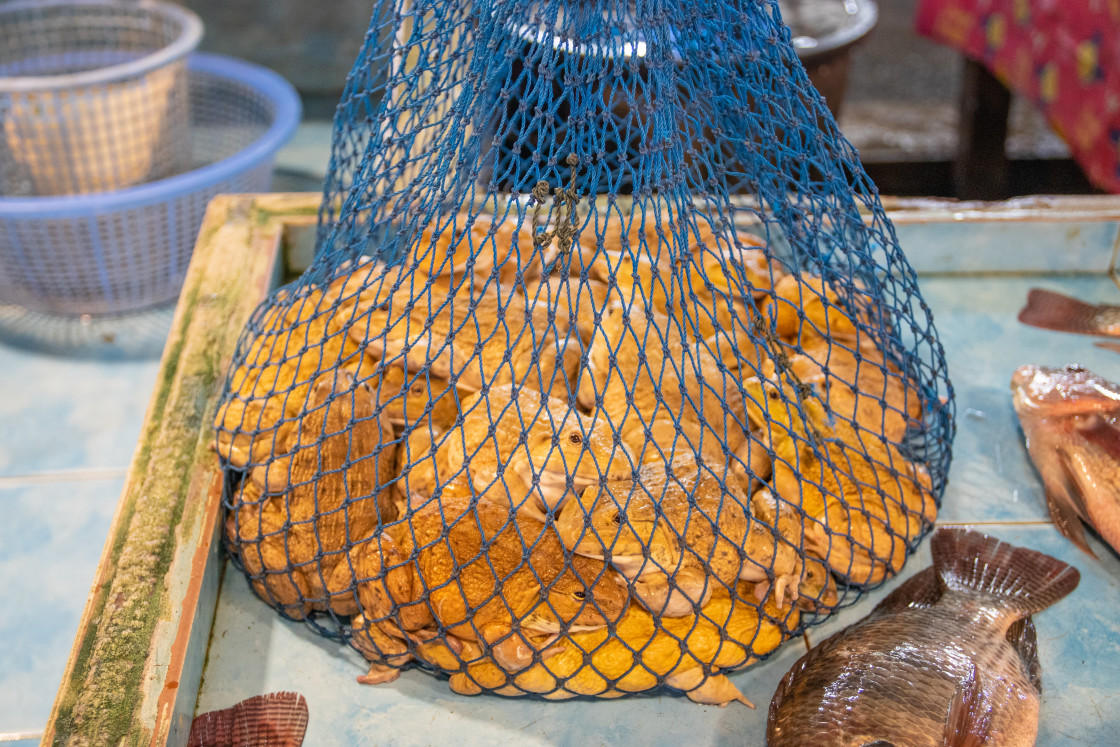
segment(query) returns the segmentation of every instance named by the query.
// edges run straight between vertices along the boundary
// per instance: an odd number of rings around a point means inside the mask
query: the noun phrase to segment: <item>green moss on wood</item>
[[[247,317],[255,303],[244,296],[244,274],[230,267],[219,278],[205,277],[185,289],[179,305],[185,310],[170,337],[149,420],[133,463],[121,523],[112,544],[108,582],[97,590],[92,617],[54,720],[55,744],[90,745],[147,744],[153,735],[139,719],[144,693],[143,679],[156,625],[170,611],[165,580],[180,544],[179,531],[203,510],[202,501],[186,504],[192,479],[213,464],[211,424],[224,371],[222,362],[230,359],[237,335],[230,335],[230,324]]]

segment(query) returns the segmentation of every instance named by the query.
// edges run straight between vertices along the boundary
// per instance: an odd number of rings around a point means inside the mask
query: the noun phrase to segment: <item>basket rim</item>
[[[269,98],[275,106],[275,113],[267,130],[251,144],[236,153],[196,168],[158,180],[115,191],[52,196],[0,197],[0,218],[37,220],[62,218],[71,219],[97,214],[137,208],[159,202],[170,201],[213,185],[236,174],[250,170],[269,158],[294,134],[302,115],[302,106],[298,93],[286,79],[270,69],[232,57],[209,53],[194,53],[187,59],[188,71],[203,73],[250,87]]]
[[[110,6],[125,12],[136,7],[179,22],[180,30],[178,37],[168,45],[150,54],[129,62],[70,74],[47,76],[0,76],[0,93],[30,93],[67,88],[87,87],[141,76],[157,68],[168,65],[190,54],[198,46],[203,34],[203,23],[197,14],[187,8],[160,0],[137,0],[124,4],[110,0],[11,0],[0,3],[0,23],[7,14],[34,8],[74,6]]]

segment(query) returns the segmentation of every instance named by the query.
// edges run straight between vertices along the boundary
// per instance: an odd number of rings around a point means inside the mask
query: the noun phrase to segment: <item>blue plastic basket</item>
[[[64,315],[105,315],[139,310],[173,300],[179,293],[207,203],[217,194],[268,191],[275,154],[294,132],[302,113],[298,94],[286,80],[265,68],[219,55],[195,54],[189,60],[192,169],[170,177],[117,191],[66,196],[0,198],[0,302],[47,314]]]

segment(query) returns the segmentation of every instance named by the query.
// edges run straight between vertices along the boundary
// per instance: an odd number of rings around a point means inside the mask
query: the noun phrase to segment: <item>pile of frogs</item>
[[[748,665],[839,605],[844,588],[874,585],[900,569],[909,550],[937,518],[927,467],[904,456],[899,446],[923,413],[919,392],[872,340],[858,288],[843,299],[819,276],[793,273],[751,234],[727,242],[693,225],[689,261],[671,260],[665,230],[610,228],[571,247],[531,229],[464,214],[418,238],[402,261],[390,266],[363,256],[326,282],[287,289],[254,317],[216,419],[219,455],[235,486],[227,501],[225,539],[259,595],[290,618],[329,618],[371,664],[364,683],[390,682],[409,664],[447,674],[455,692],[615,697],[667,685],[704,704],[746,701],[725,674]]]

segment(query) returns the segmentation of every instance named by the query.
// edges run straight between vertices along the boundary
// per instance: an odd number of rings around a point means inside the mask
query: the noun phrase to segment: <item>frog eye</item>
[[[622,521],[621,513],[615,513],[612,519],[612,522],[617,525],[621,525]]]
[[[585,599],[586,594],[583,590],[578,590],[573,592],[573,596],[578,599],[581,600]]]
[[[582,434],[577,431],[573,431],[569,433],[568,440],[573,445],[578,445],[582,444],[583,440]]]
[[[416,395],[422,394],[425,388],[424,384],[421,382],[417,382],[410,388],[410,393]]]

